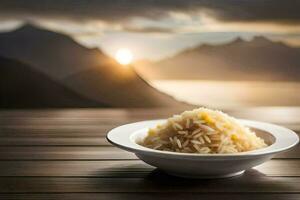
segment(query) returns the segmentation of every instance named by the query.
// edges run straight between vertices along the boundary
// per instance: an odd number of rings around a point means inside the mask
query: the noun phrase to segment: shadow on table
[[[185,194],[192,199],[198,196],[208,195],[208,197],[212,196],[230,194],[230,199],[234,199],[241,196],[245,199],[265,199],[261,197],[266,197],[264,193],[293,192],[298,191],[298,188],[293,181],[286,181],[287,179],[283,177],[273,177],[267,176],[254,169],[248,170],[242,175],[230,178],[214,179],[189,179],[172,176],[158,169],[150,170],[153,168],[141,168],[140,165],[131,166],[109,169],[105,170],[105,175],[102,170],[95,176],[108,178],[109,185],[111,185],[113,192],[122,193],[152,193],[148,195],[152,198],[154,194],[163,193],[168,193],[168,198],[176,197],[180,194]],[[98,188],[103,187],[101,179],[90,179],[96,181],[92,184]],[[276,199],[286,199],[285,196],[275,195]],[[123,199],[127,198],[119,196]]]

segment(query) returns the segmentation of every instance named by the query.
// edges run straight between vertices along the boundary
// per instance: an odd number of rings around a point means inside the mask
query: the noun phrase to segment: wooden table
[[[122,124],[142,120],[167,117],[179,110],[150,109],[146,110],[97,109],[73,110],[0,111],[0,199],[68,199],[72,200],[99,199],[136,199],[140,200],[149,199],[227,199],[231,200],[240,199],[286,199],[300,199],[300,149],[299,145],[291,151],[282,154],[270,161],[247,172],[242,176],[233,178],[213,180],[188,180],[169,176],[150,166],[143,163],[132,154],[118,149],[112,146],[106,141],[105,136],[108,130]],[[266,121],[286,126],[296,131],[300,131],[300,108],[284,107],[286,108],[251,108],[226,111],[236,117]]]

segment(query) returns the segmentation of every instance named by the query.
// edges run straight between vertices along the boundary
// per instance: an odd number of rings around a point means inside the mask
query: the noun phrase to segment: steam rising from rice
[[[206,108],[201,108],[190,111],[186,111],[179,115],[175,115],[171,118],[168,119],[166,123],[159,125],[155,128],[149,129],[147,136],[141,144],[142,145],[149,148],[165,151],[170,151],[186,153],[215,154],[218,153],[232,153],[243,152],[262,148],[267,146],[263,139],[256,136],[257,135],[248,128],[243,126],[235,119],[220,111],[211,110]]]

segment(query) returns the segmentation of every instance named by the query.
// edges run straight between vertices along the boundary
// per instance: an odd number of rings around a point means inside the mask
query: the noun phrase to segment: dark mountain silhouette
[[[104,61],[105,61],[106,57],[99,49],[89,49],[80,45],[70,37],[66,35],[46,30],[33,25],[27,24],[13,31],[9,32],[0,33],[0,55],[19,60],[52,77],[55,79],[62,79],[72,74],[77,72],[99,64]]]
[[[13,31],[0,34],[0,55],[18,60],[31,66],[33,70],[38,71],[49,77],[85,99],[89,99],[94,102],[98,102],[99,106],[104,105],[115,107],[150,107],[173,106],[181,106],[185,104],[178,102],[171,97],[160,92],[150,86],[130,67],[126,68],[120,65],[97,49],[90,49],[82,46],[66,35],[50,31],[30,25],[26,25]]]
[[[197,47],[186,50],[174,56],[155,63],[147,62],[144,61],[136,64],[137,70],[148,78],[159,79],[196,79],[219,80],[255,80],[270,81],[274,80],[283,81],[300,81],[300,48],[294,48],[286,45],[280,42],[273,42],[262,36],[258,36],[249,41],[245,41],[239,38],[229,43],[221,45],[201,45]]]
[[[172,100],[174,99],[164,94],[159,92],[153,88],[149,85],[142,79],[131,69],[116,69],[115,64],[112,63],[107,70],[100,70],[96,68],[83,71],[71,76],[66,79],[66,84],[73,88],[81,88],[78,90],[83,96],[87,96],[92,99],[96,100],[100,99],[104,102],[111,103],[109,104],[118,107],[141,107],[150,106],[154,107],[165,106],[182,106],[185,104]]]
[[[50,79],[42,73],[34,71],[30,67],[23,64],[17,61],[1,57],[0,58],[0,108],[37,108],[50,107],[54,108],[63,107],[91,107],[102,106],[106,107],[106,105],[83,98],[77,94],[63,86]]]

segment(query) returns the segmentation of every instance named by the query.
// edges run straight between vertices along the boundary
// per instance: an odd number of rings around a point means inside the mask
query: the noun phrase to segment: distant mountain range
[[[0,107],[43,107],[82,107],[153,107],[176,106],[183,106],[184,104],[175,100],[171,97],[154,89],[137,74],[133,68],[125,68],[117,63],[111,58],[107,56],[98,49],[89,49],[77,43],[69,36],[47,30],[31,25],[25,25],[11,32],[0,33],[0,72],[1,85],[0,92]]]
[[[259,80],[264,81],[300,81],[300,48],[294,48],[280,42],[274,42],[262,36],[257,36],[250,41],[246,41],[239,38],[229,43],[220,45],[209,45],[205,44],[197,47],[185,50],[169,58],[164,59],[157,62],[142,61],[135,63],[137,71],[145,77],[151,79],[190,79],[213,80],[238,80],[255,81]]]

